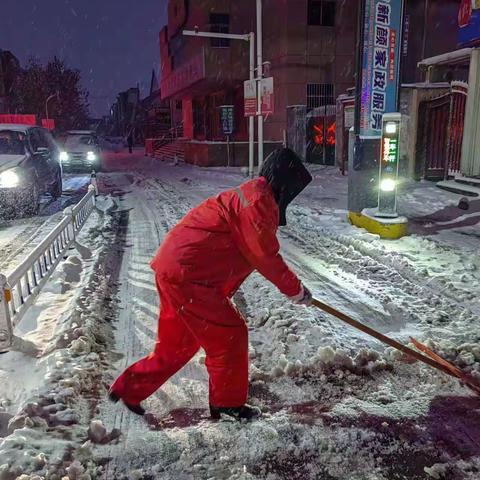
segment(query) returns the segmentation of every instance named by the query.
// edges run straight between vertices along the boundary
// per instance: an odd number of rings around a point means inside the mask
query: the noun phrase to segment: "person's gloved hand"
[[[290,300],[294,303],[300,305],[304,305],[308,307],[312,306],[312,295],[309,289],[302,284],[300,290],[298,294],[292,297],[290,297]]]

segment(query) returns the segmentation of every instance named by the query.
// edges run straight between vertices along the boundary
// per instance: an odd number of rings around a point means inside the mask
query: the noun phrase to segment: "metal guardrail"
[[[77,205],[66,209],[62,220],[28,256],[23,262],[7,275],[0,274],[0,353],[8,351],[12,345],[13,337],[13,331],[34,301],[51,274],[74,242],[78,233],[85,223],[95,206],[97,191],[94,178],[92,184],[88,187],[88,192]]]

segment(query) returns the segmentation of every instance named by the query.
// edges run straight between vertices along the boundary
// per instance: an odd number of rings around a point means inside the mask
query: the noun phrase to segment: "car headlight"
[[[16,173],[12,170],[7,170],[7,171],[0,173],[0,188],[14,188],[18,186],[19,184],[19,179],[20,181],[18,174]]]
[[[90,152],[87,152],[87,160],[90,161],[95,161],[97,157],[96,158],[96,154],[92,151],[88,151]]]
[[[395,180],[391,179],[383,179],[380,183],[380,189],[385,192],[392,192],[394,191],[396,187],[396,183]]]
[[[67,152],[63,151],[59,153],[59,159],[61,162],[65,162],[69,161],[69,156]]]

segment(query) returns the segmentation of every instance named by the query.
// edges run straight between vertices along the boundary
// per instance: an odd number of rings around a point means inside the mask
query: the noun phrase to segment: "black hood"
[[[286,211],[287,207],[298,194],[312,181],[312,177],[297,154],[288,148],[282,148],[271,153],[264,162],[259,175],[265,177],[272,188],[279,208],[279,225],[284,226],[287,224],[286,219]]]

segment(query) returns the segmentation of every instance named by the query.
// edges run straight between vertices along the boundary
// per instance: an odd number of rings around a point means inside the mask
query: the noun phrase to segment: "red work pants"
[[[119,376],[112,386],[112,390],[127,403],[137,404],[151,395],[194,356],[201,346],[206,354],[206,365],[209,375],[209,388],[210,404],[217,407],[237,407],[246,403],[248,392],[248,330],[244,319],[229,299],[216,289],[198,285],[175,285],[158,275],[156,281],[161,303],[157,341],[153,352],[129,367]]]

